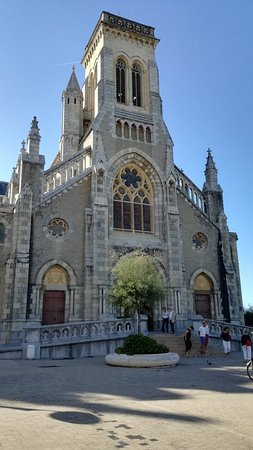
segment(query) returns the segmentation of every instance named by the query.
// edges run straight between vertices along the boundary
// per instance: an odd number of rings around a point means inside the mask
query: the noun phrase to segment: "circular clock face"
[[[206,236],[201,232],[199,232],[195,234],[192,239],[193,247],[194,249],[199,250],[204,250],[206,247],[208,243],[208,240]]]

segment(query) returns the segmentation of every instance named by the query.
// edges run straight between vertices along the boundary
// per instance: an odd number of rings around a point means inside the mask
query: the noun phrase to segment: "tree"
[[[141,313],[148,313],[153,307],[156,301],[164,297],[165,286],[161,275],[158,271],[154,258],[152,256],[139,251],[134,251],[121,257],[117,264],[115,266],[112,271],[113,275],[113,285],[109,292],[113,305],[119,307],[124,308],[131,315],[137,314],[138,319]],[[139,332],[139,320],[137,319],[138,323],[137,327]]]
[[[248,306],[248,308],[244,310],[245,325],[247,326],[251,326],[252,328],[253,324],[253,306]]]

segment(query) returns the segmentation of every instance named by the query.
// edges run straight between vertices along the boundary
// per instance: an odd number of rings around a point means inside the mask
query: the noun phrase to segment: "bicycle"
[[[248,377],[253,381],[253,358],[247,363],[246,368]]]

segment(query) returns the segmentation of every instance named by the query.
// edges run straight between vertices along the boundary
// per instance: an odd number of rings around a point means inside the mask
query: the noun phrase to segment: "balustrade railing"
[[[91,155],[89,151],[85,150],[79,153],[75,158],[73,158],[69,161],[65,161],[49,169],[45,172],[44,181],[44,195],[48,194],[60,186],[67,184],[71,180],[78,177],[82,173],[87,169],[91,167]]]
[[[202,211],[202,213],[206,215],[207,213],[206,203],[205,198],[202,192],[197,186],[192,183],[188,177],[184,175],[182,171],[181,171],[176,167],[175,166],[176,182],[177,188],[187,197],[190,202],[191,202],[198,208]]]
[[[44,325],[40,327],[40,342],[42,346],[45,345],[51,344],[55,345],[70,342],[97,340],[112,337],[124,337],[133,332],[133,324],[131,319],[125,318],[123,319],[118,319],[99,321],[91,321],[54,325]]]
[[[207,322],[209,329],[209,336],[214,337],[220,337],[221,333],[226,325],[227,326],[229,327],[230,333],[232,340],[239,341],[240,341],[241,337],[245,332],[252,333],[253,331],[253,327],[237,325],[209,319],[205,319],[205,322]]]

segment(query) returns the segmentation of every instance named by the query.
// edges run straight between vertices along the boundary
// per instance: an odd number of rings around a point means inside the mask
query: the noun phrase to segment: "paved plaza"
[[[212,358],[200,357],[181,358],[178,367],[145,369],[123,368],[106,366],[103,357],[68,360],[0,360],[0,449],[60,450],[65,449],[99,450],[128,449],[221,449],[225,448],[245,450],[253,448],[252,422],[253,418],[253,382],[248,379],[243,361],[242,355],[239,351],[226,358],[221,356]]]

